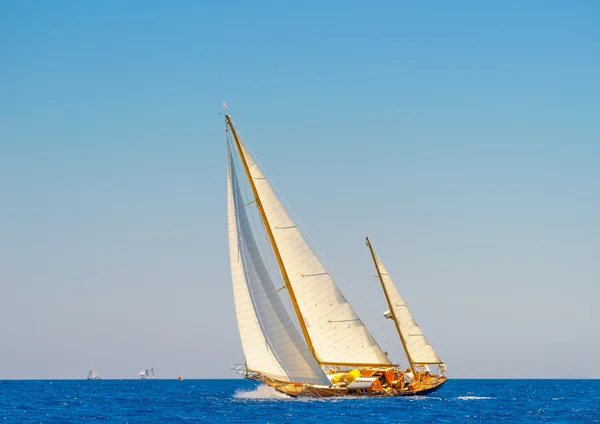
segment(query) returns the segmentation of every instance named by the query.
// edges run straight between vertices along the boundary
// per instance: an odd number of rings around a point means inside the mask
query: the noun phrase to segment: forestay
[[[243,144],[241,146],[254,183],[287,273],[318,360],[323,363],[348,364],[373,364],[390,365],[390,361],[342,294],[305,239],[297,226],[288,214],[269,183]]]
[[[423,363],[428,364],[438,364],[442,362],[424,335],[410,312],[408,307],[402,298],[379,257],[377,255],[374,250],[372,250],[376,265],[380,274],[383,284],[389,298],[390,305],[397,320],[398,326],[404,340],[410,361],[415,364]]]
[[[252,232],[241,194],[230,149],[228,144],[228,217],[230,248],[230,257],[235,308],[247,369],[253,371],[257,371],[267,376],[280,381],[330,385],[330,382],[294,326],[268,274]]]

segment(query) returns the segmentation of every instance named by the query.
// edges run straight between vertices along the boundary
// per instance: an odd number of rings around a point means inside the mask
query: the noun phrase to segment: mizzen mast
[[[246,158],[242,148],[241,142],[229,114],[225,114],[225,118],[228,126],[231,130],[238,152],[243,164],[245,172],[249,181],[259,213],[264,225],[271,245],[275,255],[286,287],[288,291],[293,307],[298,319],[304,337],[311,352],[317,361],[319,360],[313,345],[305,323],[301,313],[286,269],[270,225],[268,220],[260,198]]]

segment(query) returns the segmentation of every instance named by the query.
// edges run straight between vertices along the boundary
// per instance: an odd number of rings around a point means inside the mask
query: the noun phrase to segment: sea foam
[[[461,400],[485,400],[492,399],[491,397],[487,397],[469,396],[459,396],[458,399]]]
[[[241,390],[237,390],[234,395],[235,398],[242,399],[290,399],[290,397],[266,385],[261,384],[254,389],[249,391]]]

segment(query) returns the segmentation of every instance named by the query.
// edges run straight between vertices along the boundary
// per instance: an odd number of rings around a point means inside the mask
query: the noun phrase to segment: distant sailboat
[[[149,369],[147,369],[140,371],[141,372],[137,375],[143,380],[152,380],[156,379],[156,378],[153,367]]]
[[[101,378],[97,375],[95,370],[94,369],[92,365],[88,373],[87,379],[90,380],[100,380]]]

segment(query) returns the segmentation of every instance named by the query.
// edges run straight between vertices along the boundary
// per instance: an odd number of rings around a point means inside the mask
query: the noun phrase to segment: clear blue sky
[[[92,363],[103,377],[133,378],[141,368],[153,366],[159,377],[233,377],[228,365],[243,361],[235,320],[229,271],[226,220],[226,165],[221,100],[225,100],[239,129],[314,240],[340,287],[381,344],[400,360],[401,348],[390,322],[383,320],[384,300],[376,283],[364,236],[368,234],[426,334],[455,377],[600,377],[600,257],[600,3],[593,1],[322,2],[0,1],[0,378],[80,378]]]

